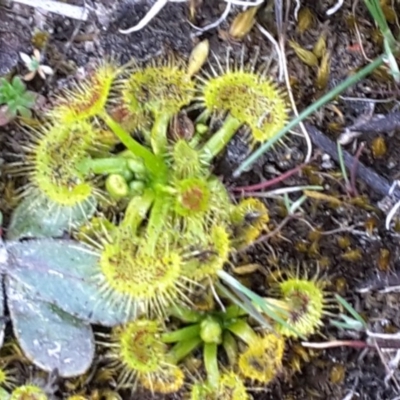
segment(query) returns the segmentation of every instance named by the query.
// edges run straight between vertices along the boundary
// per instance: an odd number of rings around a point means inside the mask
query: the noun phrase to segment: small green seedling
[[[25,118],[30,118],[32,115],[31,109],[34,107],[36,99],[36,93],[26,90],[26,86],[19,76],[15,76],[10,83],[6,78],[0,78],[0,126],[8,123],[19,115]]]

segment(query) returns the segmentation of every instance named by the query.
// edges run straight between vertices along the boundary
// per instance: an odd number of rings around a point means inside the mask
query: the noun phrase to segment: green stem
[[[200,313],[189,308],[181,306],[182,305],[173,304],[167,311],[168,316],[177,318],[183,322],[189,323],[193,323],[200,322],[200,321],[203,317]]]
[[[163,112],[156,116],[151,132],[151,142],[152,148],[155,154],[164,154],[166,150],[168,142],[167,134],[168,130],[168,127],[171,117],[170,113],[163,113]]]
[[[242,307],[264,327],[270,328],[270,324],[266,322],[258,310],[260,311],[274,321],[282,325],[293,332],[298,336],[304,339],[304,336],[295,330],[291,325],[287,323],[283,317],[290,315],[287,311],[276,306],[276,303],[272,304],[268,300],[258,295],[246,287],[224,270],[220,270],[218,273],[219,278],[225,282],[239,297],[243,297],[242,304],[236,303],[238,305]],[[250,300],[255,304],[250,307],[246,303]],[[223,285],[218,288],[223,290]],[[227,295],[229,296],[229,291],[227,291]]]
[[[238,320],[227,326],[227,329],[237,336],[247,344],[249,344],[253,342],[258,339],[258,337],[254,330],[243,320]]]
[[[225,321],[235,318],[238,318],[243,316],[248,315],[247,311],[242,309],[242,308],[237,305],[231,305],[227,307],[225,312],[221,312],[217,314]]]
[[[237,342],[234,337],[229,331],[225,331],[223,335],[223,341],[222,345],[224,349],[227,356],[229,365],[233,367],[235,366],[237,362],[238,350]]]
[[[241,173],[249,168],[260,157],[277,142],[287,133],[321,107],[337,96],[349,87],[368,75],[383,64],[386,55],[382,55],[360,70],[355,74],[344,81],[328,93],[323,96],[307,108],[300,113],[297,117],[292,120],[270,140],[264,144],[258,149],[239,166],[233,174],[234,177],[238,177]]]
[[[200,326],[199,324],[195,324],[175,331],[163,333],[161,336],[161,340],[165,343],[170,343],[181,342],[189,340],[199,336],[200,332]]]
[[[138,157],[142,159],[148,171],[152,172],[152,175],[158,177],[166,173],[166,166],[162,160],[152,153],[152,152],[132,138],[130,134],[127,132],[115,121],[104,111],[101,115],[101,117],[107,125],[127,148],[129,150]]]
[[[218,345],[213,343],[208,343],[204,345],[203,354],[204,364],[207,374],[207,379],[212,388],[216,389],[219,385],[220,375],[218,365],[217,355]]]
[[[383,35],[389,42],[390,46],[394,46],[396,40],[391,31],[388,24],[379,0],[364,0],[364,4],[365,3],[370,13],[374,19],[377,24]]]
[[[179,342],[172,348],[168,354],[169,357],[171,357],[173,362],[177,364],[180,361],[196,349],[202,342],[201,338],[198,336],[191,339]]]
[[[139,226],[146,217],[149,210],[154,200],[154,192],[150,189],[146,189],[142,196],[136,196],[132,198],[128,205],[126,209],[124,218],[120,225],[122,227],[132,227],[132,233],[134,234]]]
[[[242,124],[242,123],[235,118],[230,115],[228,115],[223,125],[207,142],[203,147],[201,151],[203,152],[204,158],[207,162],[211,162],[214,157],[221,151],[222,151]]]
[[[149,219],[147,225],[147,235],[148,239],[147,244],[149,250],[154,250],[158,239],[163,229],[168,223],[167,217],[171,207],[170,195],[162,195],[156,191],[156,197],[152,208],[150,214]]]
[[[118,157],[111,157],[109,158],[101,158],[97,159],[87,158],[84,159],[79,163],[78,168],[82,173],[86,175],[90,173],[99,174],[110,174],[119,173],[126,170],[128,167],[126,159]]]

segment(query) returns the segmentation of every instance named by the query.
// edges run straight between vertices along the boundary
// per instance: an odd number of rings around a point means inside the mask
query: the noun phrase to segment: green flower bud
[[[205,319],[201,322],[201,326],[200,335],[202,339],[205,343],[210,343],[221,344],[222,342],[222,329],[220,323],[214,318],[210,316]]]

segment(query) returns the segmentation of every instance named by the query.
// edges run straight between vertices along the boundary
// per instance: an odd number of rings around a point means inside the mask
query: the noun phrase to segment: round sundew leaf
[[[76,228],[85,223],[94,213],[96,209],[96,202],[93,198],[81,204],[71,207],[60,206],[53,203],[44,196],[27,196],[17,207],[13,212],[11,216],[11,221],[7,231],[7,240],[17,240],[23,238],[39,238],[58,237],[62,236],[64,232],[69,230],[72,226]]]
[[[88,370],[92,362],[95,350],[94,337],[91,326],[59,309],[51,304],[40,300],[31,292],[19,282],[7,276],[6,281],[6,289],[9,309],[15,335],[25,355],[38,367],[49,372],[56,370],[60,376],[66,378],[81,375]]]
[[[50,303],[58,307],[69,314],[90,323],[108,326],[114,326],[134,319],[136,312],[135,307],[122,307],[114,302],[109,301],[105,295],[99,289],[99,285],[94,278],[99,272],[98,262],[100,257],[87,247],[71,240],[43,239],[21,242],[8,242],[7,247],[9,259],[6,273],[26,286],[37,298]]]

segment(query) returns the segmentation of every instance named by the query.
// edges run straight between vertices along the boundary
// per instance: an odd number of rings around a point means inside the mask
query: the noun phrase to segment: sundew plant
[[[39,367],[48,371],[56,369],[62,377],[76,376],[89,371],[95,354],[92,324],[112,328],[98,339],[119,388],[134,390],[140,385],[154,392],[169,393],[187,389],[192,399],[221,398],[247,399],[245,381],[268,384],[281,371],[285,336],[304,337],[316,331],[323,315],[324,297],[321,285],[317,281],[291,277],[279,283],[276,299],[260,299],[263,306],[237,307],[221,282],[230,283],[227,267],[232,252],[253,242],[268,228],[268,210],[262,201],[252,198],[235,203],[219,178],[212,174],[213,162],[241,127],[247,129],[254,146],[269,140],[285,126],[288,114],[284,94],[266,74],[241,64],[236,66],[213,63],[197,74],[181,60],[172,59],[122,68],[111,61],[99,63],[91,75],[61,95],[39,130],[30,131],[25,162],[13,165],[28,178],[21,202],[13,214],[3,249],[2,266],[6,298],[15,334],[25,355]],[[197,378],[186,372],[181,361],[201,349],[205,373]],[[61,349],[55,358],[48,355],[54,346]],[[60,239],[66,230],[74,239]],[[255,330],[255,322],[262,330]]]

